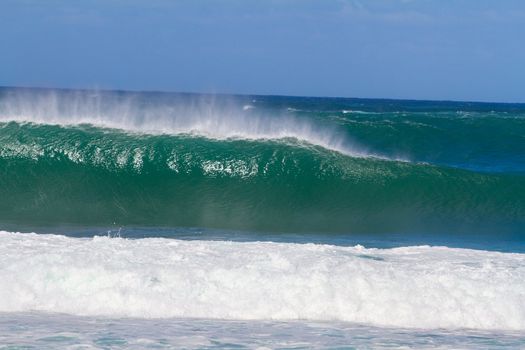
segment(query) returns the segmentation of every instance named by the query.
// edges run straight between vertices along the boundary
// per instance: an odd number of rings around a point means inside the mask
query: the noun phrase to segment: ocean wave
[[[0,89],[0,222],[97,225],[167,226],[202,227],[279,232],[414,232],[435,233],[522,232],[525,227],[524,121],[498,117],[458,118],[456,110],[426,103],[419,103],[407,113],[397,114],[382,100],[353,105],[344,99],[298,99],[279,97],[238,97],[180,94]],[[338,113],[343,110],[376,110],[376,115]],[[285,113],[288,106],[301,108],[301,113]]]
[[[123,96],[107,92],[98,94],[84,91],[58,93],[51,91],[14,92],[0,98],[0,123],[12,122],[70,126],[85,125],[149,134],[194,135],[218,140],[233,139],[258,140],[294,139],[355,157],[371,157],[385,159],[389,157],[370,150],[354,141],[340,130],[308,120],[276,112],[261,111],[251,104],[243,104],[233,99],[222,98],[218,100],[213,96],[195,96],[182,99],[166,99],[153,103],[143,102],[143,96],[130,94]]]
[[[99,225],[115,223],[122,225],[208,227],[231,229],[290,232],[437,232],[441,231],[474,233],[479,231],[518,232],[525,227],[525,181],[521,174],[480,173],[422,163],[395,162],[372,158],[355,158],[295,140],[217,140],[181,135],[138,135],[87,126],[69,127],[12,123],[0,127],[0,222]]]
[[[24,234],[0,232],[0,277],[4,286],[0,289],[0,312],[44,311],[83,315],[150,318],[183,317],[230,319],[315,320],[346,321],[385,326],[424,328],[460,328],[525,330],[525,255],[425,246],[388,249],[368,249],[361,246],[345,247],[325,245],[260,242],[245,243],[221,241],[185,241],[159,238],[131,240],[103,237],[84,239],[53,235]]]

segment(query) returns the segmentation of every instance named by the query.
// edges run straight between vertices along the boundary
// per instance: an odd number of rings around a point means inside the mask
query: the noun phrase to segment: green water
[[[130,134],[122,131],[83,126],[68,127],[10,122],[0,125],[0,219],[4,222],[22,222],[26,224],[54,224],[59,223],[92,225],[190,226],[249,230],[295,232],[429,232],[444,230],[463,232],[493,230],[497,228],[499,232],[513,232],[521,229],[525,222],[525,182],[521,174],[494,172],[478,172],[424,163],[352,157],[293,139],[276,140],[215,140],[191,136]]]

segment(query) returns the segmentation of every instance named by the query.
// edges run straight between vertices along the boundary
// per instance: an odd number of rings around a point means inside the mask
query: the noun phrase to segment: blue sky
[[[367,97],[525,102],[525,0],[375,0],[171,0],[0,0],[0,85],[238,93],[323,96]]]

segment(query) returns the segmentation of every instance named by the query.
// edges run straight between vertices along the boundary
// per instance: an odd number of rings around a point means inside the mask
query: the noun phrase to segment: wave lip
[[[343,247],[326,245],[259,242],[244,243],[221,241],[184,241],[158,238],[133,240],[103,237],[88,239],[70,238],[63,236],[0,232],[0,278],[3,282],[0,291],[0,312],[46,311],[72,314],[146,318],[183,317],[230,319],[317,320],[338,320],[386,326],[424,328],[456,328],[525,330],[525,255],[427,246],[386,249],[367,249],[361,246]]]
[[[219,140],[231,139],[252,140],[272,140],[293,139],[342,153],[348,156],[363,158],[369,157],[387,160],[407,161],[401,157],[391,158],[369,150],[350,139],[341,130],[288,114],[275,111],[260,111],[252,104],[243,104],[232,98],[216,99],[212,96],[189,97],[171,100],[149,101],[139,94],[128,94],[124,96],[107,92],[96,93],[83,91],[60,92],[52,91],[14,92],[0,98],[0,123],[12,122],[70,126],[76,126],[86,124],[97,127],[117,129],[132,132],[148,134],[189,135]]]

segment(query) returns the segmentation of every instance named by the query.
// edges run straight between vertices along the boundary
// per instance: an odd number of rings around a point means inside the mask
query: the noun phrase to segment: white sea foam
[[[187,134],[222,140],[231,139],[265,140],[272,139],[295,139],[355,157],[371,157],[385,159],[389,158],[371,151],[351,140],[348,136],[336,129],[285,113],[280,115],[270,114],[251,105],[243,105],[233,100],[228,102],[224,96],[219,103],[213,96],[181,99],[174,102],[166,101],[157,104],[149,103],[146,97],[104,97],[104,94],[89,94],[85,92],[65,95],[58,93],[49,92],[36,94],[11,93],[0,100],[0,122],[16,121],[42,124],[69,125],[89,124],[100,127],[120,129],[127,131],[152,134]]]
[[[225,319],[322,320],[336,320],[399,327],[499,329],[525,330],[525,254],[517,254],[422,246],[391,249],[367,249],[360,246],[344,247],[325,245],[258,242],[245,243],[221,241],[186,241],[156,238],[133,240],[103,237],[87,238],[0,232],[0,312],[48,311],[80,315],[126,316],[143,318],[188,317]]]
[[[368,111],[354,110],[342,110],[341,112],[344,114],[364,114],[368,115],[373,114],[380,114],[377,112]]]

